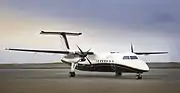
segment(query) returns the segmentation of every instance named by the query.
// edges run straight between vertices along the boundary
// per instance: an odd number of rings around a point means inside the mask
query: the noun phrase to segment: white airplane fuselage
[[[88,55],[88,57],[92,63],[91,66],[87,60],[78,62],[76,68],[74,69],[85,71],[90,71],[107,72],[113,72],[117,71],[122,72],[139,73],[141,73],[149,71],[149,67],[148,66],[145,62],[138,58],[137,59],[137,55],[133,53],[107,53],[103,54],[100,54]],[[75,57],[71,55],[67,55],[60,60],[63,62],[69,64],[74,63],[81,59],[80,57]],[[127,58],[125,57],[129,57],[130,58]],[[132,58],[134,57],[136,58]]]

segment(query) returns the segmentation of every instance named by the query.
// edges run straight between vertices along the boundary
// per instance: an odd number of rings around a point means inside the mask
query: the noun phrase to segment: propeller
[[[92,64],[88,57],[87,58],[87,53],[92,49],[90,48],[87,52],[83,52],[79,46],[77,45],[78,48],[81,54],[78,55],[84,59],[85,60],[86,58],[91,66]]]

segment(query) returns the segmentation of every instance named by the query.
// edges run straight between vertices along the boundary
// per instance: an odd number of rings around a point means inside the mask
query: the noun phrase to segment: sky
[[[72,50],[77,50],[76,44],[78,44],[83,50],[87,50],[91,47],[93,52],[108,52],[113,51],[126,52],[130,51],[130,44],[133,43],[135,50],[140,52],[145,51],[168,51],[169,53],[165,55],[139,56],[144,60],[148,62],[180,62],[180,56],[179,58],[180,48],[180,36],[180,13],[179,8],[180,0],[1,0],[0,3],[0,62],[2,63],[45,62],[49,62],[60,61],[61,55],[53,54],[31,53],[15,52],[9,51],[5,51],[4,48],[19,48],[42,49],[46,49],[63,50],[64,48],[63,41],[57,36],[44,36],[39,34],[41,30],[50,31],[61,31],[78,32],[82,32],[84,35],[77,37],[69,37],[70,46]]]

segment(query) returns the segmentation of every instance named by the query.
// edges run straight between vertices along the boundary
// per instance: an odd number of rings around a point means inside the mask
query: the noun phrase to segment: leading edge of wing
[[[69,54],[73,52],[68,51],[64,51],[50,50],[42,50],[30,49],[26,49],[12,48],[7,48],[4,50],[18,51],[31,52],[37,52],[46,53],[50,53],[63,54]],[[91,52],[87,52],[88,55],[92,55],[95,53]],[[74,54],[79,54],[79,52],[75,52]]]
[[[167,54],[169,52],[134,52],[135,54],[140,55],[145,55],[158,54]]]
[[[19,51],[32,52],[36,52],[47,53],[51,53],[64,54],[69,54],[71,52],[67,51],[63,51],[51,50],[39,50],[29,49],[25,49],[11,48],[6,48],[5,50]]]

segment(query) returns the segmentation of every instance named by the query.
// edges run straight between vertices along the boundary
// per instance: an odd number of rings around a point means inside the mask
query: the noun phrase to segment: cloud
[[[4,47],[10,46],[14,47],[43,48],[50,48],[57,49],[61,45],[59,41],[59,37],[39,36],[39,31],[43,29],[44,30],[68,30],[78,32],[83,32],[83,36],[79,37],[75,39],[72,37],[68,38],[70,39],[72,49],[76,49],[75,44],[80,44],[83,48],[87,49],[92,46],[97,51],[104,52],[104,50],[109,51],[113,50],[120,51],[129,51],[129,43],[135,43],[137,51],[147,51],[166,50],[170,51],[171,61],[175,59],[179,60],[176,55],[180,52],[175,52],[173,46],[180,45],[179,39],[179,21],[180,23],[179,1],[177,0],[169,1],[171,0],[135,0],[137,1],[131,0],[89,0],[58,0],[60,1],[55,0],[51,1],[47,0],[32,0],[28,1],[22,0],[7,0],[5,1],[1,1],[0,18],[0,29],[1,35],[0,46]],[[153,60],[164,60],[157,57]],[[167,58],[167,56],[163,56],[161,57]]]

